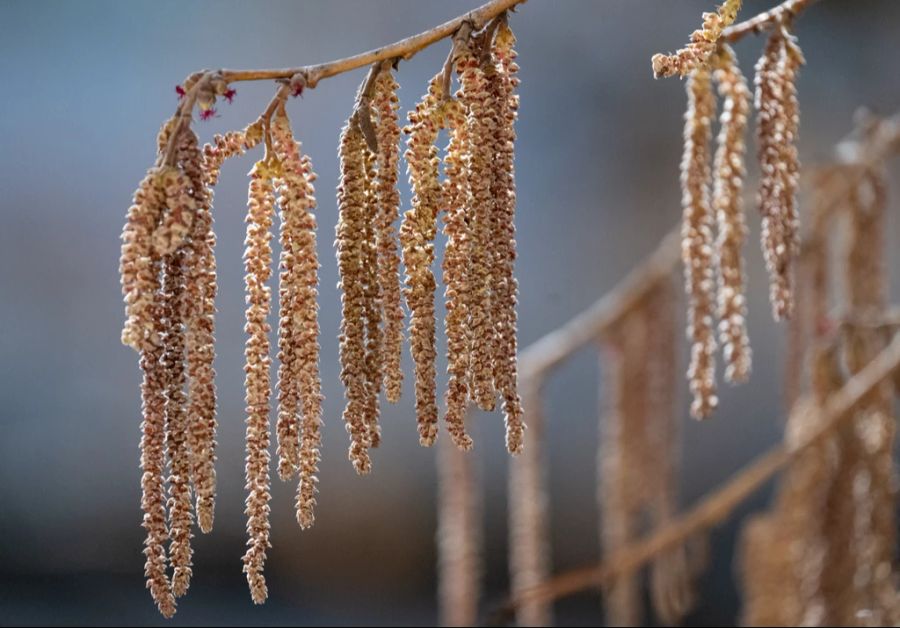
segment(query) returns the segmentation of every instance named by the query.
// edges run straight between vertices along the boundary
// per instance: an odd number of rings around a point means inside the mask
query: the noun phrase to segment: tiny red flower
[[[297,97],[302,95],[304,88],[303,84],[298,83],[294,85],[292,93],[292,97]]]
[[[236,94],[236,90],[232,88],[228,88],[224,93],[223,96],[228,103],[231,104]]]
[[[180,85],[176,85],[175,87],[175,91],[178,96],[179,100],[185,97],[186,95],[186,90]]]
[[[200,118],[203,122],[211,119],[216,116],[217,110],[211,107],[211,108],[200,111]]]

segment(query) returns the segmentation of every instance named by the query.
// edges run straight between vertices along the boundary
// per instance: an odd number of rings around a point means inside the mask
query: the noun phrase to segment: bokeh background
[[[219,1],[52,2],[6,0],[0,4],[0,521],[0,624],[163,625],[143,585],[139,496],[139,373],[135,353],[119,344],[122,310],[117,271],[120,230],[132,191],[154,157],[156,131],[175,106],[174,86],[193,70],[212,67],[282,67],[338,58],[416,33],[471,8],[477,1],[356,0],[251,2]],[[298,134],[319,172],[322,356],[326,427],[317,524],[301,534],[293,520],[292,487],[275,480],[268,604],[253,608],[240,567],[243,544],[243,295],[241,258],[246,177],[254,156],[227,163],[216,196],[220,297],[218,303],[219,491],[215,532],[195,539],[195,578],[171,625],[210,624],[429,625],[435,623],[435,452],[418,447],[409,375],[401,403],[383,408],[384,441],[370,477],[358,478],[347,461],[337,358],[339,298],[332,240],[336,217],[337,137],[362,77],[362,71],[330,79],[288,105]],[[682,82],[652,80],[649,56],[681,46],[711,2],[704,0],[529,0],[510,22],[519,38],[522,107],[518,131],[520,342],[524,347],[590,305],[638,262],[679,219],[678,168],[684,98]],[[885,0],[824,0],[800,19],[797,31],[809,63],[798,82],[802,107],[801,156],[806,164],[826,161],[859,104],[887,113],[900,107],[900,2]],[[755,214],[750,211],[750,321],[756,369],[749,385],[724,391],[718,417],[701,426],[684,419],[682,503],[692,502],[780,437],[783,328],[770,320]],[[589,349],[564,366],[548,386],[549,452],[554,569],[558,571],[598,560],[595,475],[598,364]],[[501,417],[476,415],[476,447],[485,498],[485,603],[498,600],[506,589],[506,468]],[[732,547],[739,519],[768,500],[764,490],[712,535],[712,556],[691,625],[730,625],[739,609],[732,568]],[[270,84],[240,84],[234,105],[221,105],[219,118],[196,126],[203,139],[253,120],[273,92]],[[401,103],[408,111],[445,58],[447,45],[439,44],[400,65]],[[593,625],[601,618],[598,596],[591,592],[557,604],[559,623]],[[736,48],[748,75],[763,42],[751,37]],[[772,0],[746,0],[745,17],[769,7]]]

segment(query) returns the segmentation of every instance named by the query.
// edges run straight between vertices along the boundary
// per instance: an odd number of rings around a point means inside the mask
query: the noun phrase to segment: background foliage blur
[[[143,586],[138,470],[139,374],[135,353],[119,344],[122,311],[117,272],[120,227],[132,192],[154,156],[156,131],[175,106],[174,86],[191,71],[211,67],[281,67],[338,58],[418,32],[474,7],[477,0],[446,2],[408,0],[269,2],[48,2],[7,0],[0,4],[0,213],[0,624],[163,624]],[[337,139],[362,73],[331,78],[288,105],[298,135],[318,170],[321,274],[322,367],[327,425],[317,524],[302,534],[293,520],[292,486],[275,481],[269,603],[253,608],[240,567],[243,544],[243,295],[241,259],[246,178],[253,156],[227,163],[216,196],[220,297],[218,305],[219,491],[215,532],[195,539],[195,579],[172,624],[429,624],[435,622],[435,452],[418,447],[409,384],[399,405],[383,407],[384,440],[371,477],[358,478],[347,461],[337,358],[339,299],[332,241],[336,217]],[[713,3],[705,0],[530,0],[510,21],[519,39],[522,108],[518,131],[520,346],[524,346],[579,312],[622,277],[679,219],[678,167],[684,94],[679,80],[652,81],[650,54],[679,47]],[[809,62],[799,80],[802,120],[800,151],[805,165],[824,162],[861,103],[886,114],[900,107],[895,61],[900,55],[900,3],[887,0],[824,0],[800,19],[796,30]],[[718,417],[702,426],[686,422],[682,500],[689,503],[779,437],[782,328],[771,321],[757,240],[759,223],[750,203],[749,310],[755,369],[749,385],[724,391]],[[551,503],[556,571],[598,559],[594,472],[597,436],[597,365],[590,350],[552,377],[548,391]],[[497,415],[476,415],[475,435],[485,493],[487,602],[506,590],[505,477],[502,419]],[[738,605],[731,569],[734,524],[714,533],[712,558],[692,625],[731,624]],[[270,84],[240,84],[234,105],[221,105],[219,118],[196,126],[203,140],[254,119],[273,91]],[[400,65],[401,107],[411,108],[446,56],[447,45],[437,45]],[[558,605],[560,623],[592,625],[600,618],[598,597],[591,593]],[[750,37],[736,48],[748,77],[763,42]],[[772,6],[772,0],[746,0],[744,17]],[[888,229],[895,238],[899,222],[892,211]],[[759,494],[734,520],[767,498]]]

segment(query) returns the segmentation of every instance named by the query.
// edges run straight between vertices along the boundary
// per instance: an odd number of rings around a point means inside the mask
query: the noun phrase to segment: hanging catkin
[[[273,171],[269,160],[256,163],[250,174],[247,226],[247,236],[245,241],[246,327],[247,332],[245,377],[247,411],[246,428],[246,488],[248,492],[245,512],[247,516],[248,548],[243,558],[245,572],[254,603],[261,604],[267,599],[267,589],[263,572],[269,540],[270,462],[269,446],[270,442],[269,409],[271,390],[269,371],[270,364],[268,335],[270,328],[268,321],[271,305],[271,290],[266,284],[271,275],[272,255],[270,243],[274,209]]]
[[[143,526],[148,534],[144,542],[145,566],[145,575],[151,595],[162,615],[168,618],[175,614],[175,600],[166,570],[167,560],[165,544],[168,538],[166,519],[165,475],[165,411],[166,373],[162,362],[163,350],[162,343],[144,342],[141,351],[140,366],[143,373],[142,391],[142,410],[143,414],[141,448],[142,494]],[[151,339],[159,340],[163,334],[162,299],[159,282],[160,263],[159,258],[149,261],[145,268],[142,289],[151,291],[141,293],[147,302],[141,316],[146,316],[146,330]],[[137,192],[135,198],[136,206],[141,206],[142,196]]]
[[[709,72],[699,68],[691,74],[687,81],[688,105],[685,116],[684,151],[681,167],[683,217],[682,230],[682,256],[688,305],[688,335],[691,345],[690,363],[688,377],[693,399],[690,411],[695,418],[706,418],[718,404],[715,388],[715,359],[716,341],[714,328],[715,302],[714,264],[714,216],[709,200],[710,157],[709,153],[710,127],[715,107]]]
[[[365,343],[366,406],[365,414],[368,447],[379,447],[381,434],[378,420],[380,412],[379,396],[381,391],[383,371],[383,338],[381,326],[383,317],[382,298],[378,274],[377,222],[378,214],[377,182],[375,169],[376,155],[366,147],[364,160],[365,168],[365,200],[363,217],[364,229],[364,239],[362,243],[362,267],[364,283]],[[369,115],[368,108],[364,108],[358,115]]]
[[[479,57],[481,39],[474,39],[462,47],[456,62],[461,87],[460,98],[467,114],[467,176],[468,189],[467,210],[470,227],[470,294],[468,312],[471,340],[469,388],[470,397],[482,410],[494,410],[496,395],[493,384],[494,327],[492,317],[492,234],[493,204],[491,194],[492,173],[492,144],[489,140],[494,130],[487,79]]]
[[[776,516],[758,515],[749,520],[742,528],[737,560],[743,589],[741,620],[741,626],[799,626],[803,614],[798,604],[798,589],[791,559],[790,542],[780,527]]]
[[[279,338],[279,471],[282,475],[300,471],[296,506],[298,523],[303,529],[313,525],[318,466],[320,457],[322,412],[322,396],[319,370],[318,273],[319,266],[316,247],[315,191],[313,186],[316,176],[308,157],[301,154],[300,145],[295,139],[285,111],[280,108],[272,123],[273,148],[281,164],[277,181],[281,223],[281,234]]]
[[[398,85],[391,71],[383,69],[378,76],[372,101],[372,108],[377,117],[375,128],[378,143],[376,192],[378,205],[376,223],[378,282],[381,295],[383,312],[382,364],[383,372],[383,384],[388,401],[396,402],[400,399],[403,375],[401,369],[403,312],[401,302],[400,269],[400,255],[398,249],[396,223],[399,217],[400,195],[397,189],[400,129],[398,123],[399,100],[396,95]]]
[[[517,351],[517,282],[514,272],[516,254],[515,227],[516,192],[514,172],[514,145],[516,137],[514,126],[518,109],[518,97],[515,92],[518,85],[515,45],[515,36],[504,21],[499,25],[495,36],[489,76],[489,97],[495,125],[492,134],[493,169],[491,187],[491,195],[494,203],[492,226],[493,263],[491,276],[492,294],[491,306],[494,329],[493,376],[494,386],[502,397],[506,426],[506,442],[510,453],[520,453],[523,447],[525,426],[522,417],[522,405],[518,392]]]
[[[770,299],[776,320],[790,318],[793,306],[792,287],[792,262],[799,249],[799,220],[796,197],[799,175],[799,163],[796,144],[799,120],[795,81],[797,71],[804,61],[801,52],[794,39],[782,26],[773,32],[756,67],[756,89],[757,129],[761,175],[759,194],[759,203],[762,220],[762,245],[770,280]]]
[[[445,421],[452,440],[459,447],[466,450],[471,449],[472,441],[465,428],[468,399],[470,348],[471,339],[468,326],[470,259],[469,229],[466,214],[467,192],[467,178],[466,149],[468,145],[466,116],[459,100],[452,100],[445,104],[445,112],[450,138],[444,161],[446,177],[443,188],[446,209],[444,217],[444,233],[447,239],[442,265],[445,288],[445,331],[447,338],[447,367],[448,377]]]
[[[366,370],[365,322],[366,317],[365,271],[363,267],[366,245],[364,241],[366,201],[365,162],[365,143],[360,127],[351,120],[343,129],[339,148],[341,173],[337,194],[339,210],[339,218],[336,230],[336,246],[342,293],[342,318],[340,340],[341,380],[345,388],[346,404],[343,416],[350,439],[349,457],[357,473],[364,474],[371,470],[371,463],[367,449],[369,445],[366,414],[368,397]]]
[[[747,330],[744,263],[742,250],[747,230],[743,210],[743,189],[745,144],[744,138],[750,106],[751,94],[730,47],[723,44],[715,59],[713,76],[722,100],[718,146],[713,166],[714,178],[712,204],[717,220],[718,234],[716,243],[719,258],[718,297],[719,337],[723,348],[726,380],[735,383],[747,381],[751,367],[751,352]]]
[[[443,109],[440,104],[442,75],[438,73],[429,83],[428,91],[409,116],[409,124],[404,130],[408,135],[406,157],[411,187],[413,191],[412,208],[405,213],[400,233],[406,276],[405,296],[410,312],[409,337],[415,368],[416,409],[420,443],[426,446],[432,445],[437,435],[437,410],[435,384],[435,331],[434,292],[436,284],[431,268],[434,260],[434,243],[437,215],[442,203],[442,191],[439,179],[439,160],[435,140],[444,123]]]

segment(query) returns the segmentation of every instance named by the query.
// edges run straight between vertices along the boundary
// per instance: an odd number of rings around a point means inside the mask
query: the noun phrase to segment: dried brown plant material
[[[466,114],[458,100],[453,100],[444,105],[450,138],[444,161],[446,176],[443,189],[446,208],[443,231],[447,239],[442,265],[445,288],[445,331],[447,338],[448,377],[445,421],[452,440],[459,447],[468,451],[472,446],[472,439],[465,431],[465,420],[468,402],[468,383],[471,340],[468,325],[470,254],[469,228],[466,215],[467,199],[467,174],[466,149],[468,145]]]
[[[491,276],[492,293],[491,304],[494,329],[493,385],[502,397],[506,426],[506,445],[511,454],[522,452],[525,428],[521,401],[518,392],[517,349],[517,294],[518,286],[514,271],[516,255],[515,226],[516,192],[514,169],[514,147],[516,136],[514,125],[517,117],[518,103],[517,87],[519,83],[514,34],[505,22],[499,25],[495,35],[491,68],[487,74],[489,79],[489,101],[492,105],[494,127],[491,136],[493,163],[491,194],[494,203],[492,229],[493,266]]]
[[[478,623],[479,597],[483,570],[482,557],[481,502],[475,461],[471,455],[461,450],[446,440],[438,446],[437,460],[438,464],[438,591],[440,626],[470,626]]]
[[[715,104],[709,72],[701,69],[694,71],[687,80],[688,104],[685,116],[684,151],[681,167],[683,217],[682,228],[682,256],[688,305],[688,321],[687,334],[691,344],[691,351],[688,378],[693,398],[690,411],[694,417],[700,419],[708,417],[718,404],[715,388],[715,362],[716,340],[714,327],[715,305],[715,286],[714,273],[715,259],[714,238],[715,218],[710,202],[708,184],[710,177],[710,160],[709,147]]]
[[[404,315],[401,302],[400,267],[400,255],[398,247],[396,223],[399,217],[400,195],[397,187],[398,173],[400,128],[398,122],[399,98],[395,95],[398,85],[391,71],[382,70],[378,76],[372,101],[372,108],[377,117],[375,128],[378,146],[377,163],[377,207],[376,230],[378,280],[383,312],[382,366],[383,370],[383,384],[388,401],[397,402],[400,397],[403,376],[401,366]]]
[[[153,324],[152,311],[159,278],[158,256],[153,251],[152,236],[159,222],[165,202],[165,194],[161,184],[163,169],[152,168],[140,183],[128,212],[125,226],[123,230],[120,264],[121,285],[125,303],[126,320],[121,337],[122,343],[138,351],[148,348],[160,346],[162,342]]]
[[[141,386],[143,419],[141,444],[142,494],[143,526],[148,534],[144,542],[145,572],[148,588],[161,613],[168,618],[175,614],[175,600],[166,570],[167,561],[165,544],[168,538],[166,519],[165,482],[165,429],[166,373],[162,363],[163,351],[162,344],[146,343],[141,350],[140,366],[143,373],[143,381]],[[149,336],[158,338],[162,337],[164,324],[159,282],[160,260],[149,260],[146,270],[146,283],[142,285],[142,296],[147,299],[145,314],[151,326]]]
[[[460,98],[467,115],[468,207],[471,243],[470,248],[471,265],[469,274],[470,294],[468,312],[471,338],[469,393],[471,399],[482,409],[488,411],[495,409],[496,393],[493,384],[493,355],[495,346],[491,287],[493,266],[492,241],[493,202],[491,191],[493,172],[492,137],[496,123],[491,106],[488,81],[480,59],[480,39],[474,39],[466,46],[462,46],[456,60],[456,65],[461,87]]]
[[[246,324],[245,329],[248,335],[245,350],[245,379],[247,411],[246,428],[246,463],[245,472],[247,495],[245,512],[247,516],[248,548],[243,558],[245,572],[254,603],[261,604],[266,600],[267,590],[263,570],[269,541],[270,461],[269,446],[270,442],[269,409],[271,390],[269,371],[270,364],[268,335],[271,329],[268,320],[271,307],[271,290],[266,284],[272,273],[271,229],[274,211],[273,169],[269,161],[259,161],[251,171],[248,197],[247,234],[245,242]]]
[[[713,167],[714,177],[712,204],[717,220],[718,233],[716,245],[719,257],[718,295],[719,336],[723,349],[726,380],[735,383],[744,382],[749,378],[751,367],[751,352],[746,322],[747,311],[746,304],[744,263],[742,251],[747,231],[743,208],[743,180],[745,175],[744,158],[746,150],[744,140],[751,99],[751,93],[737,63],[734,53],[729,46],[723,45],[715,58],[713,75],[722,103],[718,144]]]
[[[279,205],[281,209],[281,227],[279,359],[279,417],[278,421],[279,473],[284,477],[299,469],[299,482],[297,496],[297,520],[302,529],[313,525],[318,466],[320,457],[323,395],[319,370],[318,263],[316,245],[315,191],[313,185],[316,175],[307,156],[301,154],[300,145],[295,139],[285,112],[281,108],[272,123],[273,146],[281,165],[278,180]]]
[[[797,71],[804,61],[794,38],[782,27],[773,32],[756,67],[755,83],[756,87],[757,130],[761,173],[759,203],[762,220],[762,245],[770,280],[770,299],[775,320],[790,318],[793,306],[792,289],[792,263],[799,250],[799,217],[796,198],[800,168],[796,144],[799,125],[799,114],[795,84]]]
[[[341,166],[341,176],[337,192],[339,216],[336,232],[336,245],[342,295],[342,317],[340,343],[341,380],[345,388],[346,404],[343,416],[350,439],[349,458],[358,474],[365,474],[371,470],[371,461],[367,450],[369,446],[366,414],[368,406],[365,333],[366,311],[366,274],[363,265],[366,258],[365,225],[366,200],[365,141],[358,125],[350,121],[342,131],[339,151]]]
[[[164,272],[162,287],[165,349],[162,359],[162,367],[165,371],[166,387],[166,444],[169,462],[169,536],[170,540],[169,557],[172,568],[172,590],[175,597],[183,596],[189,587],[192,570],[191,528],[193,521],[190,485],[191,460],[188,439],[189,429],[185,388],[187,382],[185,363],[185,322],[188,312],[189,304],[185,273],[186,252],[182,249],[166,257],[163,263]]]
[[[543,411],[541,395],[541,382],[533,380],[523,381],[523,393],[528,414],[529,436],[529,446],[518,456],[510,461],[509,472],[509,556],[510,584],[513,594],[527,590],[542,583],[549,578],[551,571],[551,546],[549,512],[549,493],[547,485],[545,447],[546,421]],[[527,601],[516,609],[516,623],[521,626],[547,626],[552,624],[552,604],[546,601]]]
[[[436,282],[431,268],[434,261],[434,240],[437,228],[437,215],[442,203],[442,188],[439,179],[439,159],[435,140],[444,123],[441,102],[443,74],[439,73],[429,82],[428,91],[409,116],[409,125],[403,129],[408,136],[405,154],[413,196],[411,209],[406,212],[400,230],[400,237],[406,274],[405,296],[410,312],[409,337],[415,370],[416,410],[420,444],[431,447],[437,436],[437,424],[438,416],[435,385],[436,370],[435,319],[434,293]]]
[[[798,607],[797,584],[790,555],[790,540],[786,539],[777,519],[770,516],[756,516],[745,524],[741,534],[739,557],[739,565],[743,587],[743,606],[741,617],[741,626],[798,626],[802,618],[802,610]]]
[[[690,41],[685,47],[672,54],[655,54],[651,61],[655,78],[666,77],[677,75],[683,77],[687,76],[697,69],[707,69],[710,58],[716,51],[720,39],[725,28],[733,23],[741,7],[742,0],[725,0],[715,13],[707,12],[702,14],[703,24],[701,29],[696,30],[691,34]]]

